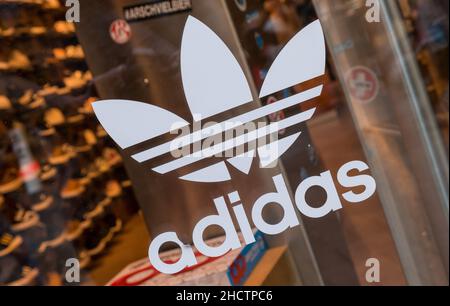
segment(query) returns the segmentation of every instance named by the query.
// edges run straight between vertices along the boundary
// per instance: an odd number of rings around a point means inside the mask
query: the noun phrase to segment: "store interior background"
[[[77,25],[65,21],[66,8],[61,0],[0,0],[0,285],[71,285],[65,281],[66,258],[79,258],[82,271],[82,285],[105,285],[128,264],[146,257],[151,239],[148,228],[160,231],[162,227],[148,223],[161,216],[148,217],[152,200],[143,201],[142,184],[133,179],[136,168],[99,125],[90,105],[94,101],[111,97],[103,95],[105,84],[115,86],[110,91],[134,88],[121,78],[132,74],[133,80],[141,78],[141,71],[126,70],[120,77],[93,73],[119,60],[121,56],[98,58],[91,56],[112,42],[107,31],[95,31],[104,38],[97,41],[87,34],[83,16],[85,10],[98,11],[103,3],[82,2],[81,23]],[[326,169],[336,174],[340,166],[351,160],[367,161],[395,190],[389,190],[380,184],[376,195],[360,205],[347,205],[328,220],[305,222],[324,285],[371,285],[366,280],[366,259],[377,258],[381,264],[381,282],[372,285],[448,284],[448,199],[441,219],[438,201],[414,189],[421,183],[414,163],[423,150],[420,144],[406,140],[405,124],[393,122],[406,121],[414,122],[414,118],[397,118],[409,100],[388,83],[397,76],[399,62],[387,51],[383,54],[370,54],[390,42],[379,24],[369,24],[365,19],[368,8],[363,0],[334,1],[335,16],[329,21],[331,0],[250,0],[246,11],[241,11],[234,0],[225,0],[255,87],[259,90],[264,71],[291,37],[302,28],[319,17],[324,28],[328,50],[323,95],[301,107],[317,106],[316,116],[305,125],[314,149],[314,159],[301,151],[292,153],[282,161],[284,168],[296,178],[302,163],[310,176]],[[426,109],[419,110],[430,115],[422,128],[438,131],[432,143],[433,150],[442,150],[447,170],[439,168],[448,192],[448,0],[395,0],[399,14],[396,26],[402,26],[405,42],[413,53],[404,56],[415,63],[420,81],[426,92]],[[379,76],[379,92],[372,102],[358,103],[347,82],[344,66],[362,54],[353,50],[365,43],[364,38],[374,43],[366,48],[372,59],[364,62]],[[270,266],[268,274],[251,284],[309,284],[306,278],[289,277],[295,269],[287,258],[292,255],[269,254],[262,264]],[[394,221],[387,194],[394,194],[393,204],[400,210],[419,206],[427,217],[412,220],[414,213]],[[127,1],[108,1],[104,3],[113,20]],[[369,121],[386,124],[379,128],[373,142],[365,141]],[[340,30],[352,31],[353,42],[337,44],[344,34]],[[384,151],[376,145],[398,142],[398,150]],[[144,32],[148,20],[139,25],[131,24],[133,32]],[[373,160],[376,154],[391,168],[391,173]],[[185,15],[161,17],[158,23],[171,22],[171,18],[186,19]],[[339,237],[339,242],[327,242],[327,229],[333,229],[333,237]],[[415,250],[409,263],[404,254],[409,252],[407,246]],[[401,230],[407,231],[404,237],[406,247],[399,242]],[[267,120],[277,120],[287,114],[275,114]],[[308,83],[291,89],[298,93]],[[202,5],[202,0],[193,0],[193,7]],[[410,272],[412,264],[419,264],[417,271]],[[400,177],[401,182],[394,182],[393,172]],[[114,48],[131,49],[125,43]],[[340,195],[346,190],[338,186]],[[148,103],[154,103],[150,94]],[[427,273],[436,274],[431,279]]]

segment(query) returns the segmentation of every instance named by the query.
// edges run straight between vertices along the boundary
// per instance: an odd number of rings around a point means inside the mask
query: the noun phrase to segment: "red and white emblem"
[[[123,44],[127,43],[130,39],[132,34],[131,29],[129,25],[125,20],[121,19],[118,19],[113,22],[112,23],[109,30],[111,38],[118,44]]]
[[[378,79],[374,71],[366,67],[359,66],[351,69],[347,77],[347,85],[349,88],[351,96],[359,101],[363,103],[369,103],[373,101],[377,97],[379,89],[379,84]]]

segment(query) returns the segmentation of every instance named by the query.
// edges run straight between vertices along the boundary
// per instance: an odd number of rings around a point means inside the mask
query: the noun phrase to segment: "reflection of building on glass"
[[[441,140],[437,138],[436,122],[426,94],[431,89],[427,73],[419,74],[418,64],[403,28],[393,28],[393,22],[400,16],[396,2],[388,2],[383,7],[385,24],[368,24],[360,21],[364,10],[363,1],[356,1],[351,5],[343,2],[315,1],[316,6],[328,34],[330,46],[338,46],[343,41],[351,39],[352,43],[343,51],[340,47],[333,50],[336,67],[344,86],[356,126],[359,130],[361,141],[378,178],[378,189],[401,261],[405,268],[405,276],[410,283],[439,283],[448,279],[448,231],[444,230],[448,225],[448,188],[448,158]],[[378,95],[367,104],[360,94],[355,93],[355,80],[359,78],[350,76],[361,67],[370,72],[364,77],[366,81],[373,78],[367,76],[374,75],[378,79],[379,90]],[[429,269],[417,263],[426,257],[428,262],[434,262],[434,269]],[[418,233],[425,233],[433,238],[417,240]],[[413,272],[412,268],[420,266],[420,274]],[[406,240],[410,242],[401,247]],[[430,240],[433,244],[429,250]],[[402,8],[407,2],[403,1]]]
[[[154,12],[144,16],[137,3],[129,0],[99,1],[80,0],[80,23],[72,24],[65,20],[64,0],[0,0],[0,284],[70,285],[64,277],[68,258],[78,259],[81,270],[81,284],[150,285],[369,285],[366,276],[368,259],[375,258],[380,262],[380,285],[426,284],[448,285],[448,94],[448,0],[380,0],[380,22],[367,23],[365,0],[249,0],[217,1],[203,0],[181,1],[187,9],[175,10],[165,2],[151,1]],[[247,176],[231,170],[231,181],[219,184],[187,183],[178,179],[183,173],[161,175],[150,171],[152,164],[138,164],[129,156],[173,139],[167,134],[123,151],[111,140],[92,113],[91,103],[101,99],[122,99],[140,101],[161,107],[187,120],[192,119],[183,89],[180,67],[180,48],[184,26],[189,15],[193,15],[217,33],[235,56],[247,79],[254,97],[258,96],[269,69],[281,50],[297,32],[319,18],[326,38],[327,58],[325,74],[220,114],[211,119],[219,122],[264,106],[281,103],[288,97],[323,84],[322,94],[317,98],[266,116],[260,121],[277,122],[316,107],[313,118],[301,125],[280,130],[280,139],[302,131],[297,142],[284,154],[276,168],[261,170],[254,161]],[[341,166],[352,160],[362,160],[370,166],[370,174],[377,181],[377,194],[360,205],[343,202],[344,208],[319,220],[299,216],[301,225],[278,236],[257,234],[257,242],[235,250],[220,258],[208,258],[199,254],[197,264],[176,275],[161,275],[147,260],[149,241],[161,232],[175,231],[183,242],[190,243],[192,228],[200,219],[216,213],[212,199],[238,190],[246,215],[250,205],[263,194],[274,191],[272,177],[282,173],[290,194],[304,180],[328,170],[335,176]],[[307,201],[318,208],[327,196],[321,188],[312,188],[306,195]],[[271,205],[262,216],[275,224],[283,217],[276,205]],[[163,247],[162,258],[176,262],[180,251],[170,244]],[[210,243],[219,244],[224,238],[222,229],[212,228],[207,234]],[[214,68],[207,79],[218,82],[221,71]],[[338,195],[349,190],[336,184]],[[157,163],[168,162],[168,156],[160,156]]]
[[[437,0],[427,1],[410,1],[404,0],[399,2],[403,17],[415,51],[417,59],[427,87],[427,91],[430,97],[444,141],[446,141],[448,151],[448,143],[449,133],[448,128],[449,122],[449,77],[448,73],[449,43],[449,25],[448,10],[449,2]]]

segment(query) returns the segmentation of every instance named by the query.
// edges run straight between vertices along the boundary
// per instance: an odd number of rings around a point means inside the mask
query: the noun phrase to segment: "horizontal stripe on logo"
[[[309,110],[263,127],[254,131],[241,135],[237,137],[215,145],[211,147],[180,158],[152,169],[153,170],[161,174],[165,174],[204,159],[226,151],[271,134],[308,120],[312,117],[316,109],[314,108]],[[194,155],[201,155],[198,157]]]
[[[247,123],[291,107],[317,97],[322,93],[323,86],[321,85],[276,102],[235,117],[228,120],[226,122],[218,123],[188,135],[177,138],[177,142],[185,146],[219,134],[236,128]],[[170,152],[170,151],[179,149],[183,146],[172,147],[172,141],[170,141],[149,149],[137,154],[132,155],[132,158],[141,163]]]

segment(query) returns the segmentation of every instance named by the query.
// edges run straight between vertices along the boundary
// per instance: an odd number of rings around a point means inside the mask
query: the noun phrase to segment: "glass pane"
[[[252,0],[173,0],[139,1],[133,0],[75,1],[70,7],[62,0],[0,0],[0,285],[202,285],[448,285],[448,1],[434,0]],[[172,273],[161,273],[163,267],[171,267]]]
[[[423,79],[418,72],[416,57],[411,48],[395,2],[380,1],[380,22],[367,23],[367,8],[364,1],[315,1],[333,54],[360,137],[377,178],[378,191],[409,282],[417,284],[425,283],[429,284],[446,282],[448,267],[448,186],[448,158],[445,154],[435,119],[432,114],[430,102],[426,94]]]

